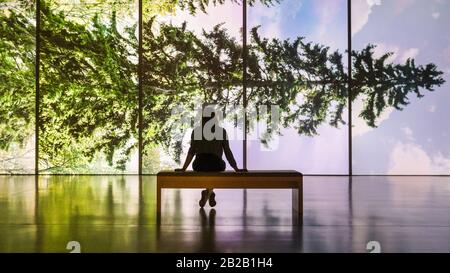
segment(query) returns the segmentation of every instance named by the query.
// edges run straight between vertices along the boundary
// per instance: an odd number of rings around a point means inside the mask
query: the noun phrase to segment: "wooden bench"
[[[298,215],[302,217],[303,211],[303,177],[301,173],[294,171],[262,171],[236,172],[232,171],[218,172],[196,172],[190,171],[184,172],[165,171],[157,173],[157,215],[160,216],[161,212],[161,197],[162,189],[167,188],[190,188],[239,189],[292,189],[292,206]]]

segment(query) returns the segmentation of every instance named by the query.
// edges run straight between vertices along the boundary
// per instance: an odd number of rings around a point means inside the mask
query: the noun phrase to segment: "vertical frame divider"
[[[40,76],[40,35],[41,20],[40,13],[40,0],[36,0],[36,12],[35,17],[36,23],[35,32],[36,38],[35,36],[36,41],[35,64],[35,175],[39,175],[39,138],[40,104],[39,105],[40,99],[40,86],[39,82]]]
[[[347,11],[348,15],[347,19],[348,31],[348,154],[349,152],[348,159],[348,164],[349,176],[353,176],[352,159],[352,149],[353,151],[352,142],[352,125],[353,127],[352,118],[352,100],[353,96],[352,91],[352,24],[351,26],[352,20],[352,11],[351,0],[347,0]]]
[[[243,26],[242,30],[243,40],[243,94],[244,119],[243,134],[243,168],[247,170],[247,0],[242,0],[243,8]]]
[[[143,67],[143,55],[142,34],[142,30],[143,24],[142,20],[143,14],[143,4],[142,0],[139,0],[138,7],[138,29],[139,27],[138,36],[139,43],[138,48],[138,124],[138,174],[142,176],[142,169],[143,147],[143,91],[142,87]]]

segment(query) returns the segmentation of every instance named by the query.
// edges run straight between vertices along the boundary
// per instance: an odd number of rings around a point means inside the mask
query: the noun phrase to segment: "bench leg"
[[[157,185],[157,191],[156,210],[157,223],[159,224],[160,223],[161,215],[161,195],[162,191],[161,187],[158,182]]]
[[[293,210],[295,210],[299,217],[303,215],[303,185],[302,181],[299,181],[298,184],[298,188],[292,190],[292,202]]]

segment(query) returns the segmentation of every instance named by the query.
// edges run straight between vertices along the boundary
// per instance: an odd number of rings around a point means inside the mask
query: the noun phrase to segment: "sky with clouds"
[[[411,97],[410,104],[402,111],[388,109],[381,116],[375,129],[368,127],[358,114],[362,108],[362,100],[357,101],[353,106],[353,168],[355,174],[450,174],[450,106],[450,28],[450,1],[438,0],[427,1],[419,0],[352,0],[352,27],[353,49],[361,49],[370,43],[377,45],[375,53],[378,57],[387,52],[394,53],[390,60],[395,63],[403,63],[409,58],[415,58],[417,64],[435,63],[439,69],[445,72],[444,77],[448,83],[431,93],[427,92],[422,99]],[[347,47],[346,8],[346,1],[324,0],[315,1],[305,0],[296,1],[284,0],[281,5],[269,8],[258,6],[249,9],[249,25],[261,25],[261,30],[266,37],[290,38],[300,35],[311,41],[321,43],[344,52]],[[325,125],[321,127],[319,136],[312,138],[300,137],[292,130],[284,130],[278,149],[269,152],[261,150],[257,142],[252,142],[249,148],[249,166],[258,169],[294,169],[307,173],[319,173],[338,174],[347,172],[347,138],[346,127],[336,129]]]
[[[410,104],[402,111],[387,109],[378,120],[377,128],[370,128],[358,116],[363,103],[360,99],[354,104],[353,123],[353,168],[355,174],[450,174],[450,124],[447,120],[450,115],[450,44],[450,1],[440,0],[352,0],[352,25],[353,49],[361,49],[370,43],[377,45],[375,53],[378,57],[387,52],[394,52],[390,60],[395,63],[403,63],[409,58],[415,58],[417,64],[435,63],[441,70],[446,72],[445,77],[448,83],[431,93],[427,92],[422,99],[410,97]],[[284,0],[279,4],[269,7],[258,4],[248,8],[248,27],[260,26],[260,33],[263,37],[284,39],[302,36],[305,40],[325,45],[344,54],[347,47],[347,0]],[[319,135],[312,137],[299,136],[295,130],[287,128],[282,131],[282,137],[272,150],[264,149],[257,140],[249,140],[248,153],[248,169],[294,169],[309,174],[348,174],[348,133],[345,125],[337,129],[324,124],[319,129]],[[198,33],[203,29],[209,30],[218,23],[223,23],[231,35],[239,39],[242,22],[242,6],[229,2],[223,6],[209,7],[206,14],[200,13],[195,16],[179,11],[175,15],[163,19],[178,24],[187,20],[188,28]],[[232,146],[238,161],[242,162],[242,145],[237,140]]]
[[[380,55],[387,52],[394,53],[390,60],[395,63],[404,63],[407,58],[415,58],[417,64],[435,63],[441,71],[445,72],[444,79],[448,82],[433,92],[426,92],[424,98],[420,99],[414,97],[410,97],[410,103],[403,111],[389,110],[384,112],[375,129],[367,127],[362,120],[357,117],[357,109],[361,109],[362,104],[361,100],[355,104],[353,139],[354,158],[353,165],[355,173],[370,174],[450,174],[450,106],[450,28],[450,1],[440,0],[353,0],[352,26],[353,30],[353,49],[360,49],[369,43],[377,45],[376,54]]]

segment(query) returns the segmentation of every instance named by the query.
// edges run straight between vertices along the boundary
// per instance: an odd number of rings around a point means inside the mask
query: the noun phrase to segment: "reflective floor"
[[[155,176],[54,176],[50,177],[16,176],[0,176],[0,252],[70,252],[66,248],[68,241],[79,241],[82,252],[367,252],[366,247],[368,241],[379,241],[382,252],[450,252],[450,177],[353,177],[304,177],[304,215],[302,224],[291,214],[291,190],[216,190],[218,205],[213,209],[198,210],[199,190],[163,190],[163,197],[161,225],[157,225],[155,216],[156,180]]]

